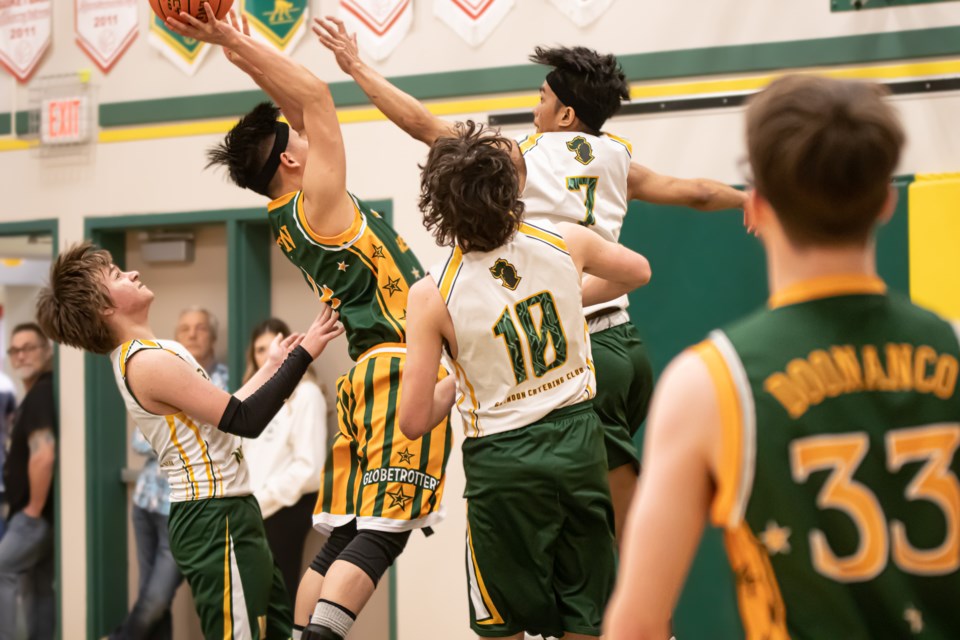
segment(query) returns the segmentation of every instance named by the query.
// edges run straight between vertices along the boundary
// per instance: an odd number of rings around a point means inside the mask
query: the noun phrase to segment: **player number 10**
[[[565,335],[552,293],[544,291],[524,299],[513,307],[527,343],[533,365],[533,371],[536,377],[540,377],[552,369],[562,365],[566,361],[567,355]],[[504,338],[509,357],[517,384],[523,383],[528,377],[522,342],[509,306],[506,306],[492,330],[495,336]],[[555,357],[551,362],[546,363],[546,350],[551,341],[554,347]],[[541,309],[541,320],[538,327],[531,311],[537,305]]]

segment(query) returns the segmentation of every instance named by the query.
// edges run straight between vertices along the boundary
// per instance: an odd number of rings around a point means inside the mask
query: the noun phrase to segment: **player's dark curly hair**
[[[552,67],[561,75],[566,86],[570,88],[577,97],[591,107],[591,111],[603,118],[600,125],[619,111],[622,101],[629,99],[629,87],[621,65],[614,54],[604,55],[585,47],[561,47],[549,48],[537,46],[529,58],[531,62]]]
[[[241,118],[238,122],[227,134],[222,142],[207,151],[208,168],[219,165],[226,166],[231,181],[243,188],[251,188],[253,182],[261,170],[271,150],[276,132],[276,123],[280,114],[279,108],[269,102],[262,102],[254,107],[250,112]]]
[[[492,251],[509,241],[519,227],[524,210],[523,202],[519,200],[519,176],[510,154],[511,142],[497,133],[473,121],[456,124],[456,136],[438,138],[431,148],[426,162],[422,167],[419,206],[424,215],[423,224],[434,236],[438,245],[445,246],[457,245],[464,251]]]

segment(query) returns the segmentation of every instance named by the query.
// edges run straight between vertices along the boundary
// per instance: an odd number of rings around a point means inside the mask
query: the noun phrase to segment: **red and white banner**
[[[578,27],[583,27],[593,22],[603,14],[612,4],[613,0],[550,0],[563,14],[574,22]]]
[[[348,30],[356,33],[361,51],[375,60],[382,60],[391,54],[408,33],[413,21],[413,0],[339,0],[339,16],[344,22]]]
[[[143,0],[75,0],[75,29],[77,43],[104,73],[109,71],[130,46],[137,36],[139,21],[139,9]]]
[[[25,82],[32,76],[45,52],[49,48],[51,37],[52,9],[52,0],[0,0],[0,63],[21,82]]]
[[[495,29],[515,4],[515,0],[434,0],[434,14],[472,46],[476,46],[482,43]]]

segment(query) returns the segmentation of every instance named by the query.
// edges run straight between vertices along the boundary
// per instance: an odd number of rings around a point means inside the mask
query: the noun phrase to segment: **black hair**
[[[551,67],[563,83],[590,112],[598,129],[608,119],[619,111],[622,101],[629,99],[629,87],[621,65],[614,54],[604,55],[585,47],[562,47],[548,48],[537,46],[529,59],[535,63]],[[576,113],[576,106],[563,103],[574,108]]]
[[[254,107],[250,112],[241,118],[238,122],[227,134],[222,142],[207,151],[208,168],[218,165],[225,166],[232,181],[240,187],[253,189],[259,192],[254,185],[269,156],[276,133],[277,121],[280,115],[280,109],[269,102],[262,102]]]

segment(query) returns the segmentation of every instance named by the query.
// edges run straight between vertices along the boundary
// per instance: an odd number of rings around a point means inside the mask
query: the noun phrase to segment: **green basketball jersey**
[[[294,192],[275,200],[269,204],[269,219],[276,242],[291,262],[299,268],[304,278],[320,301],[330,304],[340,315],[349,344],[349,355],[355,360],[373,347],[386,343],[404,343],[407,296],[411,285],[422,276],[422,268],[416,257],[398,234],[380,215],[351,194],[355,207],[355,219],[350,228],[335,237],[321,237],[310,228],[303,210],[302,192]]]
[[[960,638],[960,461],[960,394],[956,393],[960,344],[956,327],[896,295],[888,295],[880,279],[851,275],[818,279],[795,285],[771,299],[770,307],[715,333],[694,349],[706,363],[716,386],[723,427],[720,464],[711,519],[725,530],[726,547],[735,577],[746,638],[780,639]]]

